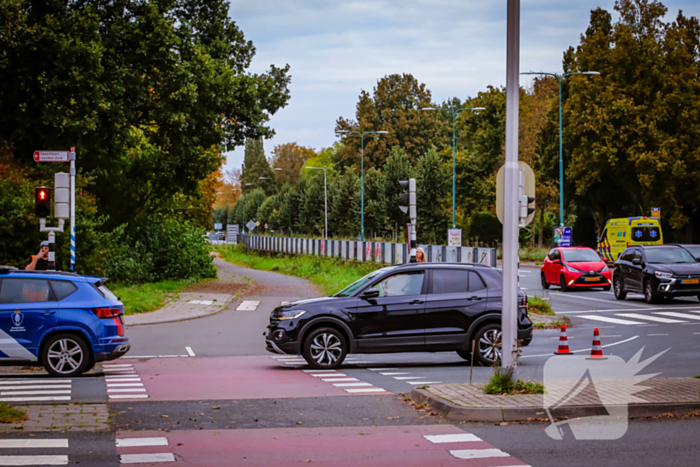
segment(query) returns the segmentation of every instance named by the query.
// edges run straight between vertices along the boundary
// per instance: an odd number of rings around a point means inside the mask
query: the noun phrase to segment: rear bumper
[[[119,338],[101,339],[101,343],[93,347],[94,362],[109,361],[119,358],[126,354],[130,349],[128,338],[119,337]]]
[[[528,346],[531,342],[533,338],[534,332],[534,326],[530,326],[529,328],[522,329],[518,328],[518,340],[522,342],[521,346]]]

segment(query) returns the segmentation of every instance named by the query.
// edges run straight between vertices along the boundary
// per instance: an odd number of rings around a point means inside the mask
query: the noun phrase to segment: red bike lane
[[[144,386],[149,400],[158,401],[213,400],[230,399],[264,399],[279,398],[326,397],[356,395],[378,395],[390,393],[354,378],[349,377],[340,371],[310,371],[287,367],[267,356],[257,357],[203,357],[187,358],[119,359],[118,363],[125,368],[129,364]],[[110,371],[109,364],[105,364],[106,371]]]
[[[117,453],[134,466],[147,465],[157,461],[159,465],[180,464],[190,466],[268,466],[313,465],[341,467],[349,466],[380,467],[399,464],[403,467],[426,466],[498,467],[527,465],[475,436],[451,425],[422,426],[342,427],[316,428],[287,428],[246,430],[150,431],[117,433]]]

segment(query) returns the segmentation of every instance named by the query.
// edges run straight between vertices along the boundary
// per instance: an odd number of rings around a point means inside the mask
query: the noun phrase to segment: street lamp
[[[323,170],[324,174],[324,202],[325,224],[325,239],[328,240],[328,227],[327,223],[328,219],[327,210],[327,180],[326,169],[321,167],[304,167],[307,169]]]
[[[288,183],[289,181],[288,207],[289,225],[289,231],[288,235],[290,239],[291,237],[291,173],[289,170],[281,168],[276,168],[273,170],[278,171],[286,171],[289,177]]]
[[[455,128],[456,118],[459,112],[466,110],[477,111],[486,109],[482,107],[476,107],[474,108],[461,108],[457,109],[443,108],[422,108],[423,111],[430,110],[437,110],[448,111],[452,114],[453,126],[453,161],[452,206],[452,212],[453,228],[456,228],[456,171],[455,167],[456,151],[456,143]]]
[[[577,72],[573,72],[561,74],[545,72],[531,72],[522,72],[523,75],[540,75],[553,76],[558,80],[559,86],[559,133],[560,153],[559,166],[560,184],[559,188],[560,192],[560,226],[564,227],[564,208],[563,185],[563,180],[564,176],[563,171],[563,140],[562,136],[563,132],[562,123],[562,83],[563,79],[573,75],[600,75],[600,73],[595,71]]]
[[[361,241],[365,242],[364,241],[364,136],[368,134],[386,134],[390,132],[386,131],[368,131],[363,133],[351,130],[340,130],[335,133],[342,134],[358,134],[361,138]]]

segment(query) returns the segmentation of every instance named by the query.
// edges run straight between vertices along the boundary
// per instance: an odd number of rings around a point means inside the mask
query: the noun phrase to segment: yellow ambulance
[[[611,219],[606,222],[602,235],[598,238],[597,249],[598,253],[605,259],[612,262],[616,261],[623,250],[629,246],[636,245],[659,245],[663,244],[663,239],[661,227],[659,219],[655,218],[641,217],[631,217],[629,218],[623,218]]]

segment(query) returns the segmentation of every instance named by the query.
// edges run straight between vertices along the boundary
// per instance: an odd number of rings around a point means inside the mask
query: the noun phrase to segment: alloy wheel
[[[62,338],[52,343],[48,351],[48,363],[55,372],[61,374],[70,374],[79,368],[82,364],[85,357],[83,350],[79,343],[72,339],[68,338]]]
[[[484,359],[492,363],[501,360],[502,355],[501,348],[502,332],[498,329],[493,328],[485,331],[481,336],[479,340],[479,353]]]
[[[314,337],[310,347],[311,351],[311,356],[319,365],[330,365],[336,362],[341,357],[343,350],[342,343],[338,337],[330,333],[322,333]]]

